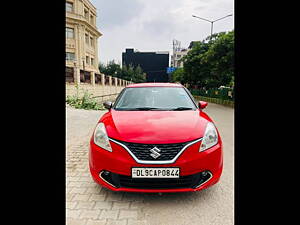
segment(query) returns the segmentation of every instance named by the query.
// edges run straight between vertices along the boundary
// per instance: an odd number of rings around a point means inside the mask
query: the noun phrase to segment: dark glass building
[[[135,49],[127,49],[125,50],[127,51],[122,53],[122,65],[124,65],[128,66],[131,64],[135,67],[139,65],[146,74],[147,82],[168,82],[169,80],[168,81],[167,67],[169,67],[169,52],[138,52],[133,50]]]

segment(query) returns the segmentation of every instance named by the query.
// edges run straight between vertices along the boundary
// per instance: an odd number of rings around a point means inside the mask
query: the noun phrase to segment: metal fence
[[[194,96],[195,100],[200,101],[204,101],[213,103],[220,104],[232,107],[234,107],[234,101],[230,100],[225,100],[218,98],[205,97],[201,96]]]
[[[190,89],[190,91],[192,94],[192,95],[208,97],[213,98],[218,98],[224,100],[229,100],[234,101],[234,89],[228,88],[218,88],[220,89],[214,88],[216,89],[210,89],[206,90],[202,89]]]

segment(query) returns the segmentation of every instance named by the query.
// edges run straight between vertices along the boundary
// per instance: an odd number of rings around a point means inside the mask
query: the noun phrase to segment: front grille
[[[212,177],[210,172],[205,175],[199,173],[187,176],[182,176],[179,178],[132,178],[131,176],[127,176],[113,173],[110,172],[108,176],[103,176],[102,179],[104,179],[118,188],[122,187],[124,188],[147,189],[171,189],[190,188],[194,188],[198,187]]]
[[[185,146],[190,142],[181,143],[169,144],[147,144],[133,143],[118,141],[120,142],[126,146],[137,159],[142,160],[159,161],[168,160],[172,160],[182,149]],[[149,154],[151,154],[150,150],[154,148],[155,147],[156,147],[160,150],[159,154],[161,154],[158,158],[154,158]]]

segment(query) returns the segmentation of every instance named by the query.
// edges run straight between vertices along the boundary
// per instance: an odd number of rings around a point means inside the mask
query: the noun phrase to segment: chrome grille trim
[[[121,143],[113,139],[109,138],[109,140],[123,147],[132,157],[137,163],[144,164],[171,164],[175,162],[178,158],[184,151],[185,149],[194,144],[202,140],[202,138],[200,138],[194,141],[189,143],[183,147],[177,155],[171,160],[156,161],[144,160],[139,160],[128,148],[128,147]]]

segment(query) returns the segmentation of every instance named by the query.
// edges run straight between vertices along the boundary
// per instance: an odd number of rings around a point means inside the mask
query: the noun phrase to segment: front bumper
[[[89,158],[90,172],[95,182],[113,191],[136,192],[183,192],[198,191],[209,187],[219,181],[222,171],[223,166],[222,147],[221,143],[203,152],[199,152],[199,148],[201,141],[194,144],[185,149],[185,150],[175,162],[170,164],[143,164],[137,163],[123,147],[111,141],[110,142],[113,152],[109,152],[99,147],[93,143],[91,139],[90,145]],[[164,188],[156,188],[152,186],[151,188],[144,188],[124,187],[117,182],[110,182],[102,176],[99,175],[104,171],[108,171],[114,174],[118,177],[131,177],[131,167],[180,167],[180,178],[195,176],[204,171],[208,171],[212,176],[204,182],[198,180],[200,185],[193,185],[190,187],[164,186]]]

